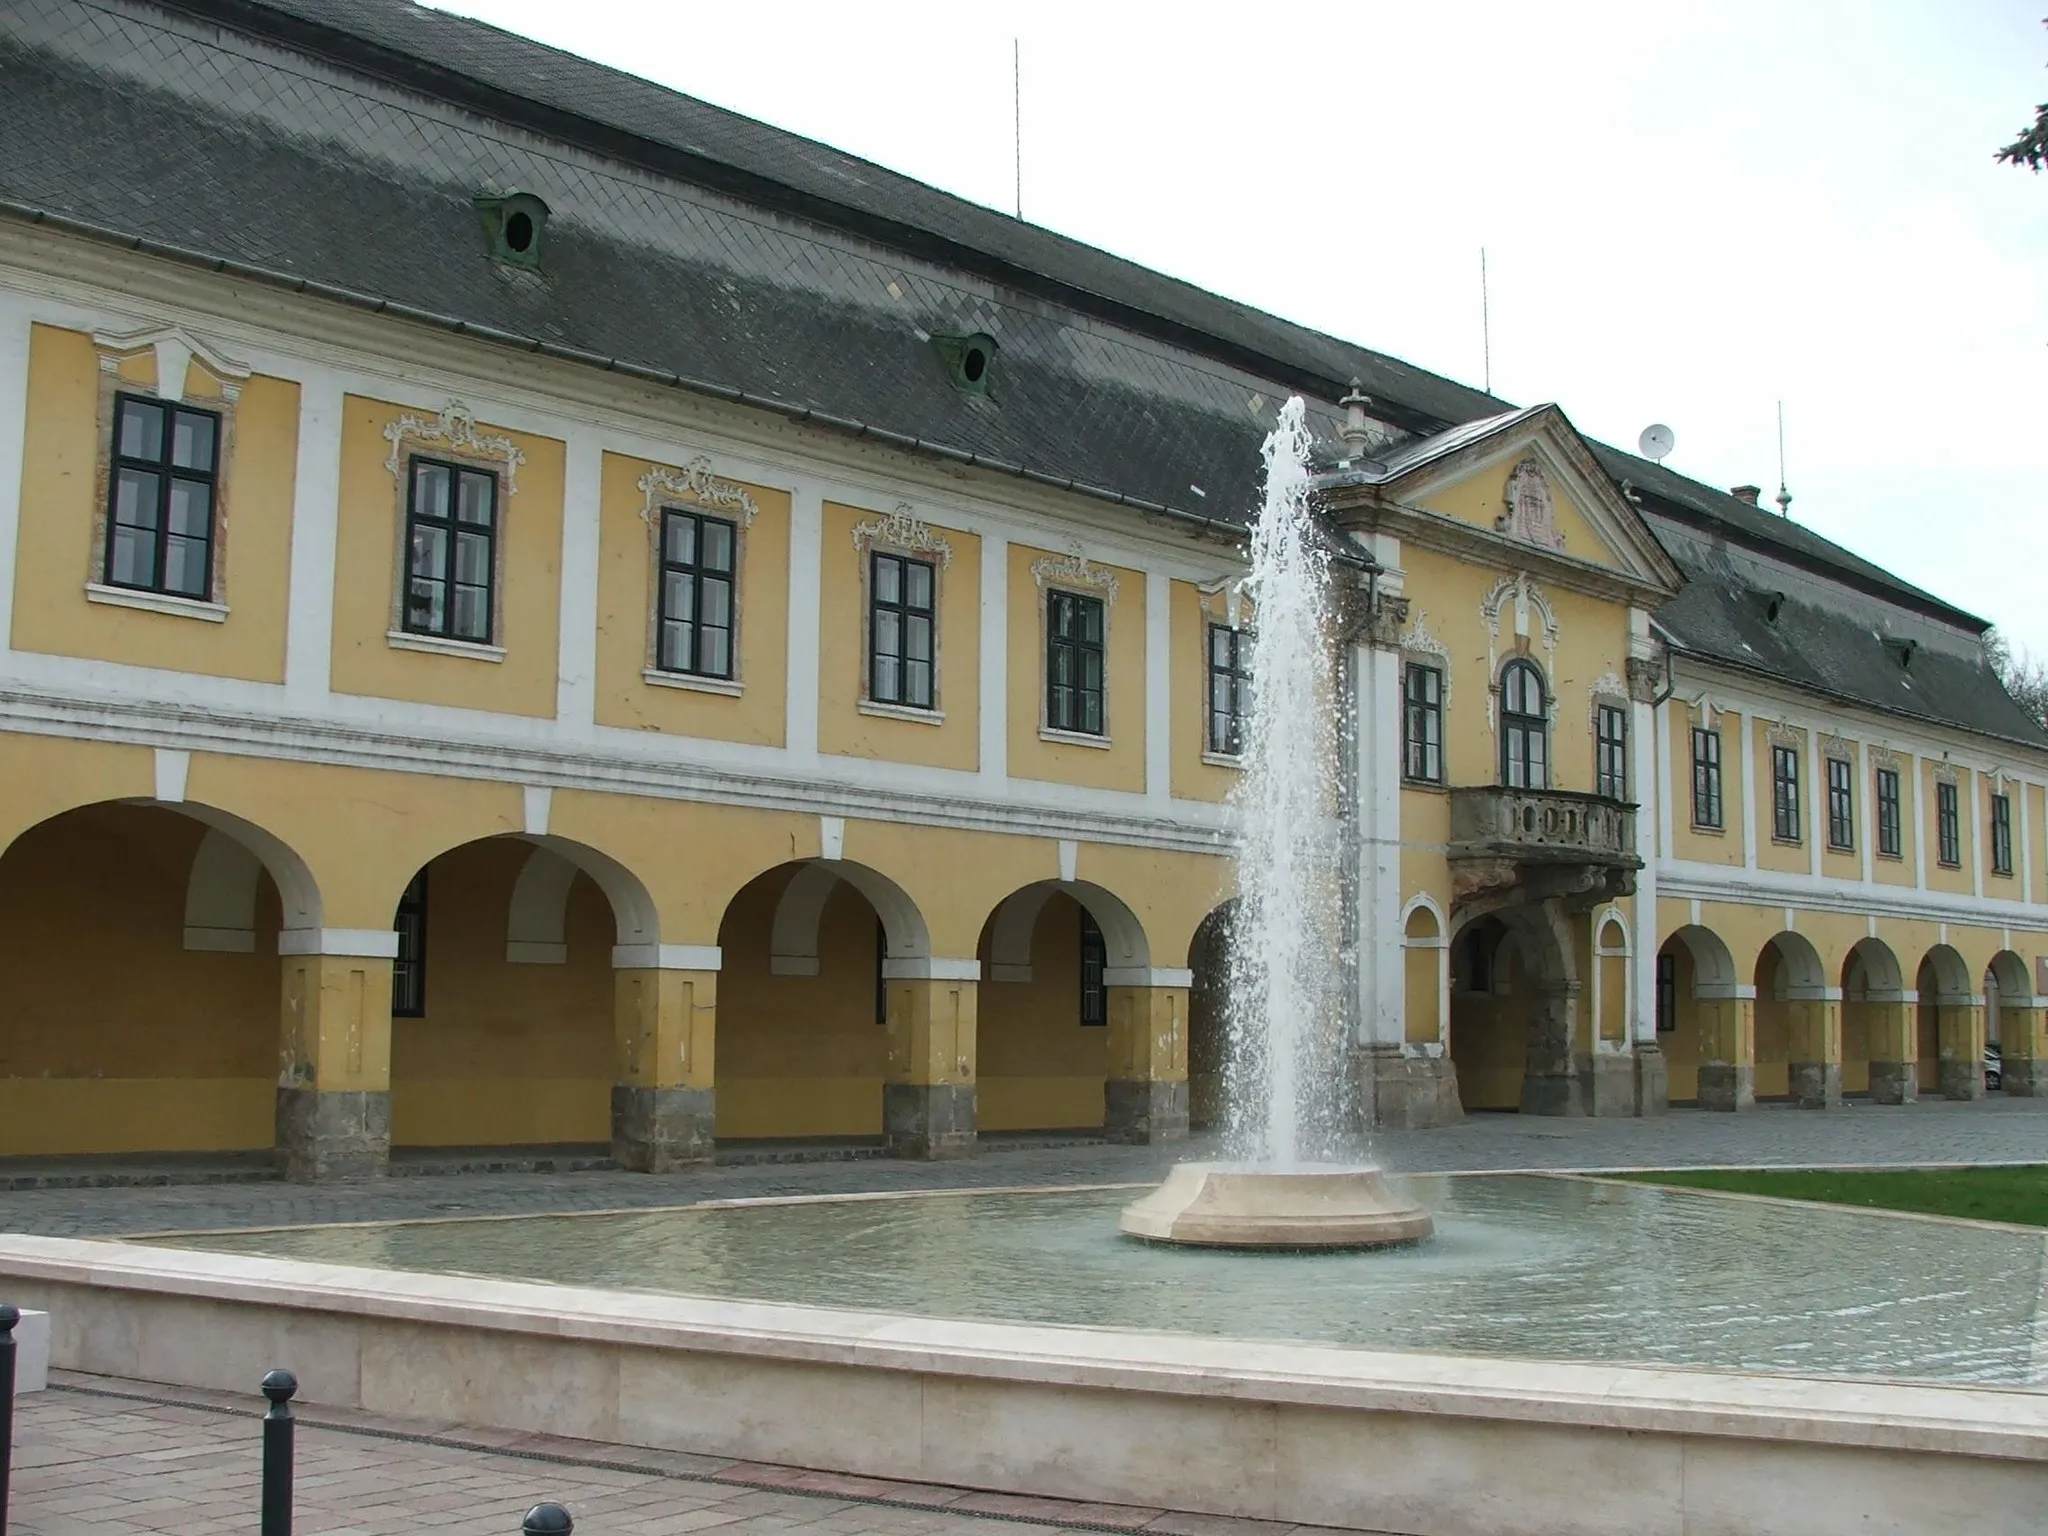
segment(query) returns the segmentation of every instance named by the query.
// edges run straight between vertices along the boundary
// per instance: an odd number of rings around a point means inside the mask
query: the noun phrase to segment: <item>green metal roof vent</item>
[[[998,345],[994,338],[984,333],[977,332],[972,334],[939,333],[932,336],[932,344],[946,367],[949,380],[955,388],[964,393],[986,396],[992,395],[991,382]]]
[[[479,195],[472,201],[483,223],[491,258],[509,265],[538,270],[542,264],[543,237],[550,211],[544,201],[530,193],[512,191]]]

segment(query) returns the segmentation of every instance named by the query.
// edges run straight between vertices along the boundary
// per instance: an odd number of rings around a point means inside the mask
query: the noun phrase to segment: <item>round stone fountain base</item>
[[[1152,1242],[1213,1247],[1292,1249],[1356,1249],[1416,1242],[1433,1234],[1431,1215],[1391,1190],[1379,1169],[1367,1167],[1312,1167],[1285,1171],[1209,1163],[1179,1165],[1158,1189],[1127,1206],[1118,1221],[1122,1232]]]

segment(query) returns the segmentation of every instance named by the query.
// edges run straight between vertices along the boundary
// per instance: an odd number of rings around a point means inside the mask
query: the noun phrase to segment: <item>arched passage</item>
[[[1749,1098],[1736,1092],[1735,1072],[1741,1043],[1744,995],[1751,989],[1738,981],[1731,951],[1713,930],[1699,925],[1685,925],[1674,931],[1661,946],[1657,961],[1655,1016],[1659,1045],[1666,1058],[1672,1102],[1733,1109]]]
[[[1999,1090],[2017,1096],[2032,1096],[2035,1060],[2037,1056],[2041,1000],[2035,996],[2024,960],[2008,949],[1993,954],[1984,978],[1986,1043],[1998,1047],[1997,1077]],[[1988,1062],[1986,1090],[1991,1088]]]
[[[1838,998],[1816,949],[1803,935],[1787,930],[1776,935],[1760,950],[1754,969],[1754,1093],[1758,1100],[1787,1100],[1814,1107],[1839,1100],[1839,1025]]]
[[[320,892],[304,862],[283,841],[240,817],[203,805],[108,802],[68,810],[21,833],[0,857],[0,1102],[0,1155],[259,1151],[275,1146],[281,1027],[280,934],[319,933]]]
[[[1190,946],[1189,1069],[1189,1113],[1191,1126],[1197,1129],[1219,1129],[1224,1122],[1224,1096],[1228,1047],[1227,1005],[1230,967],[1231,927],[1238,905],[1234,899],[1210,912],[1198,926]]]
[[[889,876],[846,860],[810,860],[781,865],[755,878],[732,897],[721,924],[717,1072],[717,1131],[721,1140],[876,1139],[884,1133],[884,1087],[890,1068],[889,979],[931,969],[930,931],[915,903]]]
[[[1922,1094],[1938,1093],[1950,1099],[1967,1100],[1983,1097],[1984,998],[1974,990],[1972,973],[1957,950],[1944,943],[1929,948],[1917,971],[1917,1084]]]
[[[1901,1080],[1898,1071],[1912,1005],[1897,956],[1881,939],[1866,937],[1853,946],[1844,960],[1841,976],[1843,1084],[1845,1094],[1869,1095],[1880,1102],[1897,1102]]]
[[[1589,1109],[1592,1040],[1580,978],[1592,939],[1588,919],[1567,917],[1551,902],[1507,907],[1465,920],[1452,935],[1449,956],[1449,1053],[1456,1071],[1459,1097],[1465,1110],[1515,1110],[1543,1114],[1580,1114]]]
[[[418,870],[395,901],[393,923],[400,939],[392,981],[391,1136],[401,1148],[603,1146],[611,1139],[617,1046],[615,968],[661,965],[659,922],[652,898],[636,875],[602,851],[558,836],[508,835],[476,840],[439,853]]]
[[[999,903],[986,922],[977,947],[984,983],[979,998],[979,1120],[982,1129],[993,1132],[1104,1127],[1108,1120],[1107,1087],[1121,1040],[1113,1040],[1113,995],[1118,988],[1152,984],[1150,946],[1142,924],[1127,904],[1108,889],[1086,882],[1053,880],[1023,886]],[[1178,1020],[1184,1047],[1185,1011]]]

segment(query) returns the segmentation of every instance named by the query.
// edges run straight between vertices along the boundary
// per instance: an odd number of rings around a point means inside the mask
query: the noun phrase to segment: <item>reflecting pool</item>
[[[2048,1234],[1538,1175],[1419,1177],[1401,1181],[1437,1218],[1433,1242],[1388,1252],[1272,1255],[1149,1247],[1118,1236],[1115,1218],[1132,1191],[991,1192],[764,1203],[620,1214],[301,1228],[163,1238],[168,1245],[378,1267],[972,1319],[1319,1342],[1354,1347],[2028,1386],[2048,1385]]]

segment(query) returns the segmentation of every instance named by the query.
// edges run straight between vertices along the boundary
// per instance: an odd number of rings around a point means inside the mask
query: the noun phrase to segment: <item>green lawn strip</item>
[[[1779,1170],[1680,1170],[1619,1174],[1614,1177],[1640,1182],[1725,1191],[1807,1201],[2048,1227],[2048,1165],[2031,1166],[1881,1171]]]

